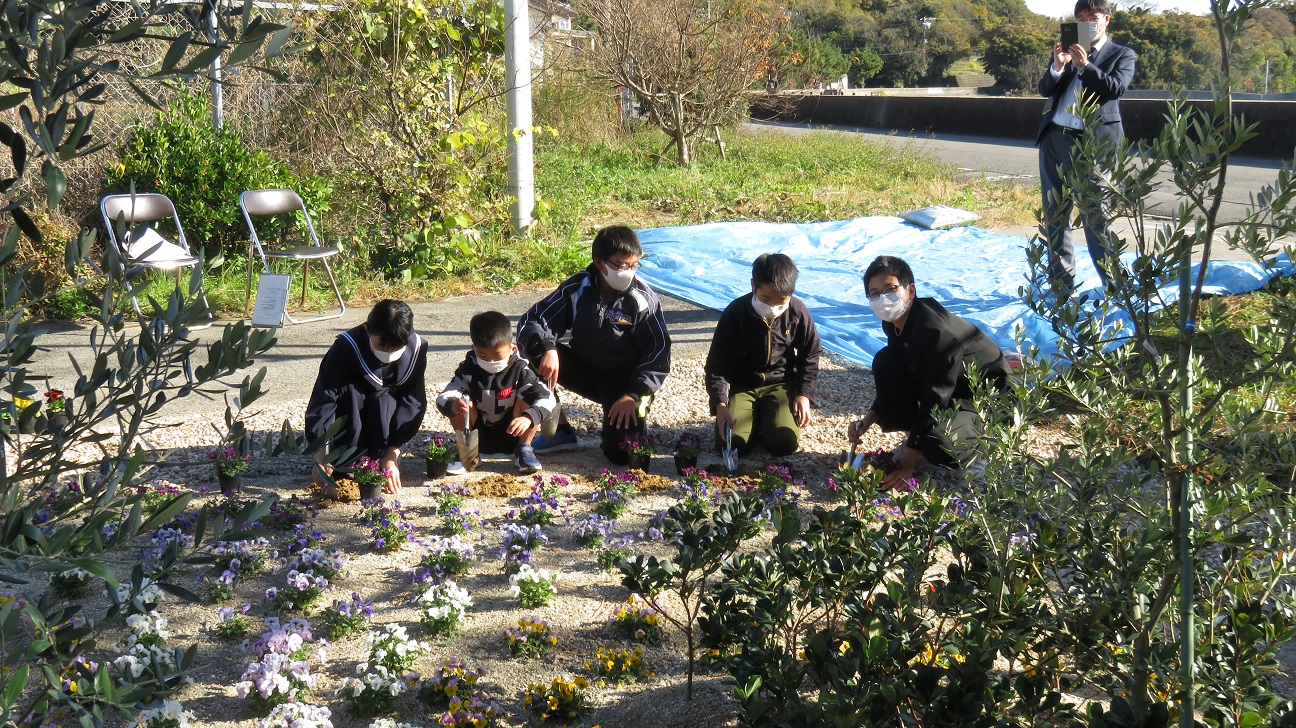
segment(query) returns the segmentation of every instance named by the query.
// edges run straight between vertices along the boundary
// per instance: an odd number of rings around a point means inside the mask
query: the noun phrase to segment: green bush
[[[232,256],[246,251],[247,229],[238,205],[238,196],[243,190],[282,187],[298,190],[319,228],[319,216],[327,210],[331,189],[318,178],[298,178],[291,170],[262,151],[250,149],[240,134],[229,128],[215,129],[210,122],[207,96],[184,92],[167,109],[157,112],[151,124],[137,126],[119,149],[119,162],[108,175],[103,188],[105,193],[136,192],[160,192],[174,201],[192,249],[203,249],[210,259],[221,253]],[[265,238],[286,233],[286,220],[271,219],[258,223],[258,232]]]

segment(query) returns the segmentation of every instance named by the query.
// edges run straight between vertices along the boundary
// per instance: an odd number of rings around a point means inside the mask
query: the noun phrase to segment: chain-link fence
[[[137,124],[149,123],[158,111],[122,80],[108,84],[103,97],[103,104],[97,109],[93,131],[97,142],[108,146],[95,153],[76,160],[65,167],[68,184],[65,208],[84,221],[86,215],[94,216],[101,185],[117,159],[117,151]],[[308,84],[278,82],[265,78],[223,84],[223,124],[238,130],[253,148],[271,148],[283,143],[285,130],[272,121],[277,111],[296,102]],[[140,88],[157,104],[165,106],[173,100],[178,89],[161,84],[139,84]],[[206,79],[190,84],[195,91],[208,92]]]

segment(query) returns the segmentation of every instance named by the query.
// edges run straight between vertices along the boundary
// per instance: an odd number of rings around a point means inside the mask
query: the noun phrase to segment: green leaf
[[[59,207],[67,188],[67,181],[63,171],[47,159],[43,164],[42,175],[46,184],[47,204],[52,209]]]
[[[16,704],[23,690],[26,686],[28,677],[30,672],[30,665],[23,664],[14,671],[5,687],[3,697],[5,710]]]
[[[19,105],[29,97],[29,93],[24,92],[20,93],[10,94],[0,96],[0,111],[7,111]]]

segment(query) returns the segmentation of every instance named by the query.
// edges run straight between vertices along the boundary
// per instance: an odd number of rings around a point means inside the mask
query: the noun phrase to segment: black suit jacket
[[[1132,80],[1135,70],[1136,54],[1131,48],[1114,43],[1109,39],[1090,61],[1089,66],[1081,75],[1080,94],[1096,98],[1100,105],[1098,112],[1103,125],[1095,132],[1115,142],[1124,137],[1119,102]],[[1067,88],[1072,83],[1075,73],[1074,66],[1068,64],[1056,80],[1047,66],[1039,83],[1039,93],[1046,98],[1041,123],[1037,134],[1036,145],[1040,143],[1053,118],[1059,103]]]

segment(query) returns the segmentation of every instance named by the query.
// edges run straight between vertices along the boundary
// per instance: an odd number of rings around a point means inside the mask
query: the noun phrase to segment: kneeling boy
[[[638,236],[628,227],[617,225],[602,228],[592,241],[590,266],[566,279],[554,292],[531,307],[518,326],[518,343],[523,353],[550,387],[560,384],[567,390],[602,405],[601,449],[611,462],[622,466],[629,461],[621,446],[626,437],[643,433],[652,398],[669,374],[671,345],[659,297],[636,275],[643,252]],[[574,429],[561,418],[554,439],[536,444],[538,450],[572,447],[575,443]],[[558,340],[570,331],[569,344]]]
[[[530,474],[542,469],[531,445],[542,421],[550,415],[555,403],[552,392],[530,368],[526,360],[518,356],[512,340],[512,327],[505,314],[492,311],[476,314],[469,322],[472,347],[445,390],[437,398],[436,405],[458,431],[473,427],[479,431],[479,452],[484,453],[512,453],[519,473]]]
[[[785,456],[798,450],[801,431],[810,421],[811,404],[816,395],[821,344],[814,321],[804,303],[793,296],[799,271],[790,257],[778,253],[760,255],[752,265],[751,292],[730,303],[717,322],[705,368],[705,377],[712,412],[716,417],[717,437],[723,438],[726,427],[732,427],[732,444],[741,453],[759,441],[774,456]]]

